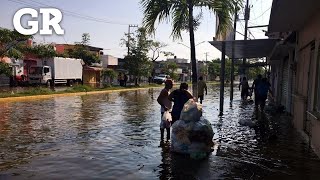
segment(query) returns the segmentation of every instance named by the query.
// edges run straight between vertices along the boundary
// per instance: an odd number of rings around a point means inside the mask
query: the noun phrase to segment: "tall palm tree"
[[[143,8],[144,14],[143,24],[147,32],[151,34],[155,32],[155,25],[157,21],[160,22],[166,21],[172,19],[172,24],[173,28],[171,36],[175,39],[181,39],[181,31],[185,30],[189,31],[190,39],[191,58],[192,70],[193,96],[197,98],[197,76],[196,57],[194,36],[194,32],[199,22],[201,15],[197,17],[194,17],[193,12],[195,8],[206,8],[210,11],[213,11],[217,15],[219,23],[217,31],[217,35],[223,35],[232,24],[232,19],[235,9],[239,7],[242,0],[140,0]]]

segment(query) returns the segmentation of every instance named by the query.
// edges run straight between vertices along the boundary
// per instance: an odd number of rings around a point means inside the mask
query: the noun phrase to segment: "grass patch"
[[[50,89],[41,87],[37,87],[26,91],[24,91],[17,94],[28,95],[39,95],[37,94],[45,95],[52,94],[55,92]]]
[[[44,95],[61,94],[68,93],[87,92],[99,91],[116,90],[121,90],[137,88],[155,88],[164,87],[164,84],[161,85],[157,84],[143,84],[138,86],[132,85],[128,85],[127,87],[115,86],[109,86],[101,88],[94,88],[90,86],[86,85],[79,85],[72,87],[66,89],[66,90],[57,92],[51,89],[44,87],[36,87],[26,90],[22,92],[15,93],[11,92],[0,93],[0,98],[17,97],[29,96]],[[219,82],[207,82],[207,84],[219,84]],[[174,87],[179,86],[179,84],[175,84]],[[189,86],[193,84],[189,82]]]
[[[87,92],[99,91],[114,90],[119,90],[123,89],[123,90],[127,89],[138,88],[148,88],[159,87],[163,87],[163,85],[151,84],[146,84],[148,85],[134,86],[126,86],[128,87],[115,86],[100,88],[94,88],[90,86],[86,85],[79,85],[72,87],[69,88],[63,91],[59,91],[57,92],[51,89],[43,87],[35,87],[25,91],[16,93],[4,92],[6,93],[0,93],[0,98],[16,97],[31,96],[42,95],[61,94],[68,93]]]

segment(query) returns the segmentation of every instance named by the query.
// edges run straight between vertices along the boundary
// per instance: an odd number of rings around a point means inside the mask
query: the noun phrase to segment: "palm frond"
[[[240,9],[242,0],[195,0],[195,6],[200,7],[206,7],[211,11],[213,11],[217,15],[219,23],[217,28],[216,31],[216,36],[220,35],[221,36],[225,35],[229,28],[232,27],[232,20],[236,9]]]
[[[161,22],[165,20],[169,20],[170,16],[170,11],[172,6],[172,2],[169,0],[141,0],[141,4],[144,12],[143,26],[145,27],[147,33],[150,34],[154,33],[155,31],[155,24],[157,21]]]
[[[181,31],[185,30],[186,29],[186,25],[188,25],[189,14],[188,7],[187,3],[184,1],[180,1],[179,3],[175,3],[172,8],[172,24],[173,28],[171,36],[174,38],[172,39],[181,39]]]

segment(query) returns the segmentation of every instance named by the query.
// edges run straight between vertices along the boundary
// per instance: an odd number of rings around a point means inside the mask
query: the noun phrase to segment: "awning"
[[[272,6],[272,8],[270,18],[268,31],[269,33],[276,32],[286,32],[299,30],[307,21],[314,13],[319,12],[320,6],[320,1],[318,0],[274,0]]]
[[[271,52],[276,44],[278,40],[276,39],[257,39],[253,40],[242,40],[226,41],[210,41],[209,43],[216,48],[221,51],[222,51],[222,46],[223,42],[225,43],[225,48],[226,54],[230,59],[232,56],[232,47],[234,47],[234,58],[238,59],[247,58],[260,58],[269,56]]]
[[[103,69],[104,68],[98,67],[96,67],[84,66],[83,70],[86,71],[102,71]]]

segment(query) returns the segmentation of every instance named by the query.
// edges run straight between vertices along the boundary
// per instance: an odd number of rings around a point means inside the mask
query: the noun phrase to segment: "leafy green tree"
[[[103,80],[105,81],[103,82],[107,82],[107,86],[111,86],[111,83],[113,79],[117,77],[117,73],[112,69],[106,68],[108,69],[104,69],[102,72],[102,76],[101,74]]]
[[[197,77],[196,56],[195,47],[194,32],[199,24],[200,24],[201,14],[194,17],[194,9],[198,8],[201,9],[206,8],[214,12],[217,16],[219,20],[219,25],[217,30],[217,34],[221,34],[227,31],[227,30],[232,24],[231,20],[233,16],[235,10],[240,4],[241,0],[141,0],[142,8],[143,6],[144,16],[143,23],[145,28],[148,33],[154,33],[156,28],[155,27],[156,22],[161,22],[169,20],[167,19],[172,19],[172,27],[173,25],[172,35],[174,39],[181,39],[181,31],[186,30],[189,32],[190,38],[191,59],[192,67],[192,72],[193,92],[195,97],[197,97]]]
[[[209,68],[208,66],[208,73],[212,79],[214,79],[218,76],[220,76],[221,63],[220,59],[216,59],[208,63]],[[226,59],[225,68],[225,79],[226,81],[230,81],[231,79],[231,59]],[[234,69],[234,74],[237,75],[238,73],[238,66],[235,66]]]
[[[94,53],[89,51],[89,48],[83,45],[79,44],[77,44],[74,49],[69,49],[67,53],[67,57],[75,58],[80,59],[82,59],[85,63],[87,65],[92,65],[92,63],[96,63],[100,62],[100,60],[98,56]]]
[[[155,75],[155,61],[159,58],[161,53],[165,53],[164,52],[160,50],[168,45],[164,43],[162,43],[158,41],[149,40],[150,44],[149,43],[149,48],[151,52],[152,56],[151,57],[151,61],[153,62],[153,66],[151,74],[152,77],[156,76]]]
[[[166,74],[168,74],[172,79],[177,80],[178,80],[178,74],[176,72],[178,68],[178,66],[175,62],[169,61],[167,61],[162,71]]]
[[[125,44],[129,44],[129,48],[130,48],[129,54],[125,57],[125,67],[129,72],[129,74],[134,76],[135,78],[135,85],[138,85],[138,79],[143,76],[146,77],[150,76],[150,72],[152,65],[151,61],[149,59],[147,54],[149,50],[150,41],[149,41],[147,37],[146,30],[143,28],[139,28],[136,33],[135,36],[130,39],[130,41],[125,43]]]
[[[203,65],[200,69],[201,70],[199,70],[201,75],[206,76],[208,75],[208,65],[207,64]]]
[[[23,51],[26,53],[30,53],[33,54],[39,58],[41,59],[46,58],[51,58],[57,56],[56,52],[53,45],[49,44],[50,45],[44,44],[40,44],[32,47],[25,47],[27,48]]]
[[[151,61],[155,62],[160,56],[161,53],[165,53],[164,52],[160,50],[168,45],[167,44],[156,41],[151,40],[149,46],[150,50],[152,54],[151,59]]]
[[[81,42],[75,42],[75,44],[76,44],[74,49],[68,49],[68,50],[64,56],[73,58],[82,59],[85,63],[87,65],[91,65],[94,63],[99,63],[100,61],[98,55],[90,51],[88,45],[90,42],[90,37],[89,33],[83,33]]]
[[[253,79],[257,78],[257,77],[260,73],[262,76],[265,72],[265,69],[262,67],[253,67],[248,69],[247,78],[252,80]]]
[[[0,58],[7,57],[15,59],[21,59],[26,54],[32,54],[39,58],[47,58],[54,57],[56,54],[54,49],[52,45],[42,45],[30,46],[32,47],[27,46],[26,41],[33,38],[32,36],[28,36],[20,34],[20,33],[15,30],[4,29],[0,29]],[[1,62],[0,65],[0,74],[4,74],[8,76],[12,75],[11,69],[9,64]]]
[[[90,38],[90,34],[88,33],[83,33],[82,35],[82,39],[81,44],[85,45],[89,45],[91,39]]]
[[[3,57],[12,57],[17,59],[22,57],[22,53],[25,49],[26,41],[27,40],[30,38],[32,38],[32,36],[28,36],[20,34],[20,33],[15,30],[3,29],[0,28],[0,58]]]
[[[9,64],[2,62],[0,62],[0,75],[4,74],[6,76],[11,76],[12,74],[11,69],[9,65]]]

